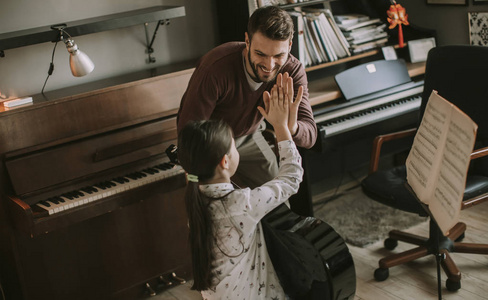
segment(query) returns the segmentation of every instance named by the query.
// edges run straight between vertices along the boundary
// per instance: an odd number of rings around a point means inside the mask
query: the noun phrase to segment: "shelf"
[[[305,67],[305,71],[307,72],[329,67],[340,64],[360,59],[376,55],[380,53],[381,51],[381,47],[365,52],[357,54],[347,57],[336,60],[336,61],[324,63],[316,65]],[[392,46],[396,49],[399,49],[399,45],[397,44]],[[406,41],[405,44],[404,48],[407,47],[408,43]]]
[[[97,17],[65,23],[66,27],[64,29],[71,37],[127,27],[150,22],[170,19],[185,16],[185,10],[184,6],[156,6],[147,8],[126,12]],[[0,51],[46,42],[53,42],[59,40],[59,32],[53,29],[49,26],[44,26],[36,28],[0,34]],[[52,24],[56,26],[61,24]]]
[[[379,53],[381,51],[378,49],[375,50],[366,52],[347,57],[331,62],[310,66],[305,68],[306,72],[312,71],[320,69],[329,67],[331,66],[340,64],[356,60],[367,57],[373,56]]]

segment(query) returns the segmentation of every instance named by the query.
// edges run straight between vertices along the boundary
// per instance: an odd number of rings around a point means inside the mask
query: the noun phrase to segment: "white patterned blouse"
[[[260,299],[287,299],[276,275],[267,251],[260,221],[266,214],[285,201],[298,190],[303,174],[301,159],[295,144],[289,140],[278,143],[280,157],[279,172],[276,178],[255,189],[235,189],[233,185],[229,183],[212,184],[199,186],[201,190],[205,195],[216,198],[231,193],[221,200],[214,201],[210,206],[215,223],[217,237],[214,252],[216,259],[213,263],[213,272],[217,275],[213,282],[214,287],[201,293],[204,299],[208,300],[215,299],[249,300]]]

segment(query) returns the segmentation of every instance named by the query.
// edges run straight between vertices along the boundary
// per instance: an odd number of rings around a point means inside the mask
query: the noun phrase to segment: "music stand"
[[[429,216],[430,219],[429,222],[433,222],[436,226],[437,230],[436,229],[433,233],[431,229],[430,237],[432,240],[433,236],[435,240],[435,247],[432,247],[434,254],[436,258],[437,273],[438,293],[438,299],[441,300],[442,298],[442,289],[441,270],[440,272],[441,265],[441,261],[446,258],[445,254],[440,252],[440,249],[445,249],[450,252],[453,250],[453,241],[449,238],[444,235],[441,230],[428,206],[419,199],[407,181],[405,184],[406,189],[409,191],[422,207]],[[443,237],[441,246],[440,234]]]

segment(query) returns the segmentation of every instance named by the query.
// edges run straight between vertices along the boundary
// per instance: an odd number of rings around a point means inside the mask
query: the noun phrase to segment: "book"
[[[304,33],[306,48],[308,49],[313,64],[318,64],[324,62],[318,50],[310,28],[309,25],[309,21],[306,15],[302,16],[304,25]]]
[[[270,6],[276,6],[288,4],[288,1],[286,0],[257,0],[257,7]]]
[[[314,27],[315,25],[316,32],[315,30],[317,40],[321,45],[328,59],[328,61],[334,61],[338,59],[337,55],[334,48],[333,47],[331,40],[323,25],[318,17],[314,15],[310,15],[310,19],[312,20]]]
[[[329,40],[333,50],[336,56],[336,58],[342,58],[348,56],[346,51],[342,45],[339,39],[339,38],[333,29],[328,19],[324,13],[320,13],[318,16],[318,19],[321,25],[324,32]]]
[[[363,44],[367,42],[374,41],[384,38],[388,37],[388,33],[383,31],[382,32],[374,33],[374,34],[361,37],[352,39],[350,42],[351,45],[358,45]]]
[[[322,30],[322,34],[325,34],[331,45],[336,58],[332,60],[334,60],[352,55],[349,50],[349,43],[346,39],[334,20],[332,13],[330,9],[322,8],[315,8],[307,7],[302,9],[302,11],[306,12],[310,15],[312,15],[319,19]]]
[[[374,18],[376,19],[371,19],[353,24],[347,25],[342,24],[338,24],[338,27],[343,31],[349,31],[366,26],[376,24],[380,24],[381,22],[382,21],[378,18]]]
[[[351,45],[351,51],[353,54],[357,54],[380,47],[384,46],[388,41],[388,38],[384,38],[382,39],[381,39],[357,45]]]
[[[308,53],[308,50],[306,46],[305,39],[304,27],[302,13],[295,11],[288,11],[292,19],[294,24],[295,32],[292,41],[292,46],[291,53],[300,60],[301,63],[305,66],[311,65],[312,63]]]
[[[386,28],[386,24],[383,24],[379,25],[372,25],[363,27],[353,30],[345,32],[343,32],[343,35],[347,38],[355,39],[362,38],[369,35],[373,35],[380,32],[384,32]]]
[[[365,21],[370,19],[370,17],[366,15],[362,14],[343,14],[339,15],[334,15],[334,18],[337,23],[337,24],[346,25],[350,25]]]
[[[406,161],[407,177],[407,182],[416,196],[423,204],[427,205],[431,215],[438,225],[444,235],[448,235],[451,228],[458,222],[460,213],[470,159],[474,146],[477,129],[476,123],[453,104],[439,95],[437,91],[433,91],[430,96],[420,125],[414,139],[413,144]]]
[[[351,56],[351,54],[349,50],[350,46],[342,31],[339,29],[332,13],[329,9],[325,9],[324,13],[326,17],[338,38],[342,46],[346,53],[346,56]]]

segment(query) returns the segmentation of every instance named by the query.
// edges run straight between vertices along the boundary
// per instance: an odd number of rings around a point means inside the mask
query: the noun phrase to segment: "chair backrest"
[[[420,111],[422,115],[432,90],[437,90],[440,95],[455,105],[469,116],[478,124],[477,141],[476,148],[488,145],[488,47],[465,45],[449,45],[435,47],[429,51],[427,59],[422,100]],[[486,159],[481,159],[484,161],[479,163],[488,167]]]
[[[459,45],[451,45],[447,46],[439,46],[434,48],[429,51],[426,64],[424,87],[422,98],[421,114],[423,113],[426,104],[432,90],[437,90],[439,94],[455,105],[472,118],[477,123],[479,127],[477,136],[482,139],[488,139],[488,58],[488,47],[481,46]]]

